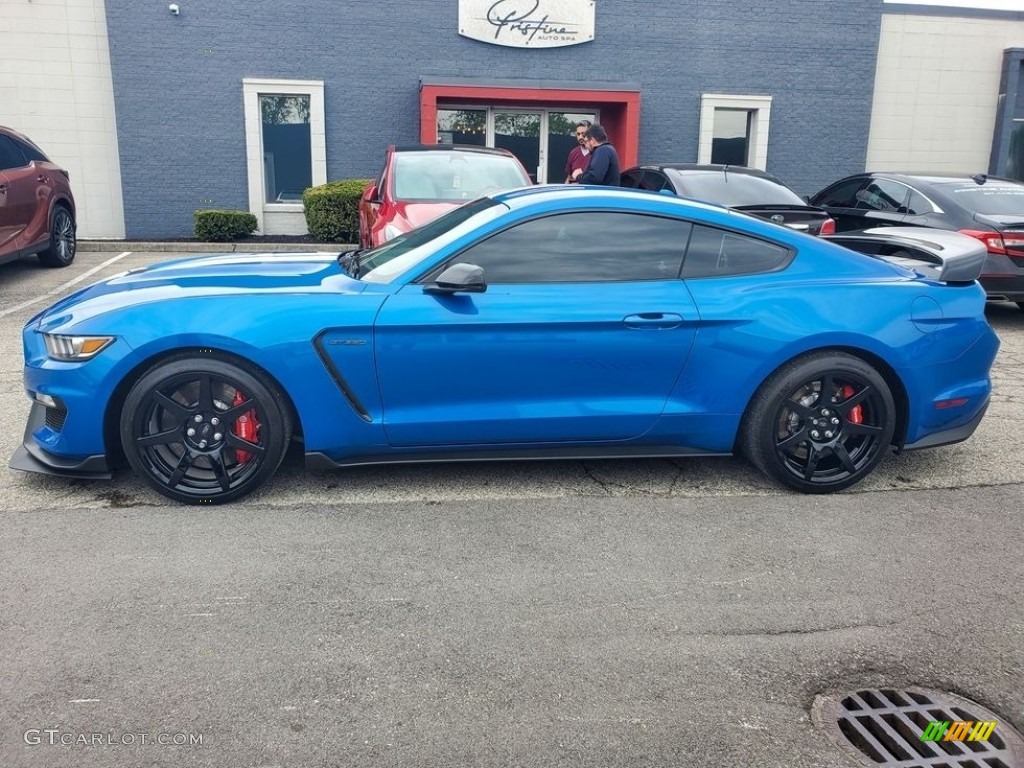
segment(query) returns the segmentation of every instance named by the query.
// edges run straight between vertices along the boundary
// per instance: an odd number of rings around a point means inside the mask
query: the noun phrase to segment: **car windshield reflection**
[[[497,217],[506,207],[489,198],[481,198],[453,210],[421,227],[397,237],[363,255],[360,260],[363,281],[374,283],[386,283],[408,270],[440,248],[450,243],[484,223]]]
[[[473,200],[495,190],[529,186],[531,182],[513,157],[456,151],[430,151],[426,152],[405,152],[396,154],[394,180],[394,198],[406,202],[436,202]]]

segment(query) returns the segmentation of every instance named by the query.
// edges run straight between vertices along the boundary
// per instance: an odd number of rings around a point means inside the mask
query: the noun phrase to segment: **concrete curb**
[[[357,244],[317,243],[229,242],[206,242],[184,241],[180,242],[99,240],[78,240],[77,247],[78,252],[120,252],[129,251],[195,253],[238,253],[279,251],[284,252],[339,252],[356,248]]]

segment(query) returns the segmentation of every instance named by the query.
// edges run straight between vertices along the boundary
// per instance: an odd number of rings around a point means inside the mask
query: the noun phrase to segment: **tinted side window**
[[[812,205],[854,208],[857,204],[857,193],[868,184],[869,178],[856,178],[841,182],[821,192],[811,200]]]
[[[673,188],[666,177],[661,173],[653,171],[647,171],[644,176],[641,182],[641,188],[646,190],[655,191],[666,189],[674,192]]]
[[[895,213],[905,213],[909,188],[902,184],[884,179],[875,179],[865,188],[857,192],[858,208]]]
[[[638,188],[640,185],[640,179],[643,173],[642,171],[635,171],[622,174],[620,182],[620,186],[628,188]]]
[[[684,262],[683,278],[716,277],[770,272],[783,268],[792,259],[792,252],[785,247],[726,231],[698,225],[694,227]]]
[[[16,139],[12,139],[12,140],[22,152],[26,159],[29,161],[45,162],[49,160],[40,151],[29,145]]]
[[[470,247],[451,263],[470,263],[483,267],[486,281],[493,284],[667,280],[677,278],[691,225],[683,221],[639,214],[589,211],[554,215],[518,224]]]
[[[0,135],[0,170],[25,167],[28,163],[18,146],[8,136]]]
[[[912,215],[922,215],[934,212],[935,208],[926,198],[915,190],[911,189],[909,200],[907,204],[908,213]]]

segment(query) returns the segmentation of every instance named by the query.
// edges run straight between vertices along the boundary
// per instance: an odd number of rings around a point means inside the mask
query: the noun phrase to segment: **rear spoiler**
[[[984,243],[979,240],[957,232],[923,227],[894,227],[881,227],[826,236],[822,238],[861,253],[868,254],[917,271],[942,282],[953,283],[971,283],[979,278],[985,263],[987,250]]]

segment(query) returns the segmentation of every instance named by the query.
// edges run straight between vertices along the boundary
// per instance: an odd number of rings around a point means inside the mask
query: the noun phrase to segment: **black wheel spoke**
[[[836,405],[837,409],[845,416],[855,407],[863,402],[874,393],[874,389],[869,385],[865,385],[861,390],[847,399],[843,400]]]
[[[192,465],[194,457],[190,452],[186,450],[179,462],[172,475],[168,478],[167,485],[173,487],[178,486],[185,474]]]
[[[878,435],[882,433],[883,431],[882,427],[860,423],[847,422],[844,426],[844,430],[847,434]]]
[[[808,439],[808,431],[805,426],[795,433],[777,443],[777,449],[784,451],[789,452],[801,442]]]
[[[804,468],[804,479],[809,482],[813,481],[814,475],[817,469],[817,465],[821,457],[821,450],[811,444],[806,464]]]
[[[804,419],[809,419],[813,418],[815,411],[799,402],[791,399],[785,401],[784,407]]]
[[[221,451],[217,452],[208,456],[213,471],[222,490],[226,492],[230,490],[231,484],[231,480],[224,465]]]
[[[256,444],[250,442],[229,431],[225,435],[225,443],[229,446],[233,448],[255,454],[261,455],[265,452],[263,446]]]
[[[254,410],[255,404],[250,399],[242,403],[219,413],[220,418],[226,422],[233,421],[249,411]]]
[[[154,391],[153,396],[154,400],[168,412],[179,420],[179,424],[184,421],[190,416],[192,411],[172,398],[158,391]]]
[[[169,430],[153,434],[140,437],[136,440],[136,444],[141,448],[159,445],[178,443],[182,443],[180,425]]]
[[[828,373],[823,376],[821,383],[821,390],[819,396],[818,405],[821,405],[828,401],[825,399],[833,397],[836,387],[833,374]]]
[[[845,447],[842,443],[838,442],[831,447],[833,451],[846,471],[852,474],[856,472],[857,468]]]
[[[199,390],[197,406],[200,411],[211,412],[213,411],[212,379],[209,375],[205,375],[199,378]]]

